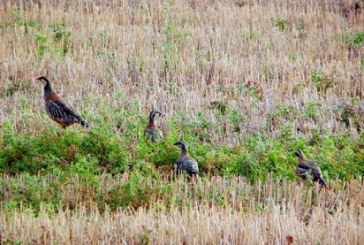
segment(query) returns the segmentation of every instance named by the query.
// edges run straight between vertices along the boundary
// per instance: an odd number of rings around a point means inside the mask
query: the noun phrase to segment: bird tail
[[[322,187],[326,187],[326,182],[321,176],[318,181],[319,181],[319,183]]]
[[[86,127],[84,128],[89,128],[89,125],[85,120],[81,119],[80,122],[81,126]]]

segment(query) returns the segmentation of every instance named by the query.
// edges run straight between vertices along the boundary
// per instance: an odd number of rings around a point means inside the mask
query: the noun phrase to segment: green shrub
[[[294,179],[294,167],[297,160],[293,155],[294,150],[301,149],[310,158],[317,161],[325,172],[328,179],[334,178],[347,179],[363,176],[363,134],[356,140],[349,134],[331,134],[322,130],[312,129],[310,138],[294,136],[293,123],[283,121],[292,119],[298,111],[292,107],[283,105],[277,107],[275,111],[270,115],[276,124],[276,129],[279,133],[276,138],[272,138],[257,134],[246,135],[242,143],[228,146],[216,145],[210,142],[212,124],[203,113],[197,114],[194,120],[186,118],[184,114],[178,114],[169,118],[168,123],[169,132],[165,137],[156,143],[150,142],[143,132],[147,121],[146,116],[142,117],[133,112],[122,111],[118,110],[115,114],[118,120],[110,124],[103,123],[86,131],[78,126],[73,126],[64,130],[54,124],[50,124],[49,129],[31,133],[16,133],[13,125],[9,122],[2,123],[1,128],[3,129],[0,140],[0,172],[4,174],[13,174],[27,173],[31,175],[42,174],[53,174],[59,176],[75,174],[91,179],[101,173],[119,174],[127,172],[138,171],[141,175],[152,171],[168,176],[173,170],[173,165],[180,154],[180,150],[172,144],[182,137],[188,144],[190,155],[198,161],[202,176],[211,174],[218,175],[238,175],[243,176],[249,180],[265,179],[268,173],[272,173],[277,179]],[[245,119],[242,113],[232,109],[227,115],[233,127],[238,127],[243,124]],[[313,118],[317,115],[317,104],[310,104],[305,107],[305,114]],[[115,130],[116,124],[123,128],[121,132]],[[110,120],[106,117],[98,119],[100,122]],[[223,116],[218,120],[227,120]],[[217,125],[225,121],[216,121]]]
[[[287,27],[287,20],[282,17],[278,16],[280,17],[271,18],[271,21],[274,27],[275,27],[281,32],[285,31],[285,30]]]

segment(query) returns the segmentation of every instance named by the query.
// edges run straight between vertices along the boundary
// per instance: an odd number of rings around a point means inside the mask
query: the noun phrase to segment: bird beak
[[[163,113],[161,111],[157,110],[154,112],[160,116],[163,116]]]

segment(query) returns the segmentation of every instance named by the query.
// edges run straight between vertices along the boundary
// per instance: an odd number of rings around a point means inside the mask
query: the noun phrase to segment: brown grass
[[[78,191],[83,188],[77,179],[70,180],[70,184],[62,190],[63,198],[71,196],[75,199],[84,200],[89,199],[85,204],[79,203],[75,209],[61,208],[55,213],[45,205],[36,216],[28,207],[11,213],[2,211],[0,215],[2,241],[20,241],[26,244],[50,244],[55,242],[59,244],[137,243],[170,244],[207,244],[259,244],[263,243],[280,244],[293,239],[296,244],[318,243],[323,244],[360,244],[364,234],[364,187],[360,181],[352,181],[343,187],[334,181],[329,189],[320,191],[293,183],[282,183],[270,181],[264,184],[260,183],[249,185],[239,178],[211,178],[194,187],[181,185],[178,181],[171,183],[175,191],[173,199],[183,199],[183,205],[174,204],[167,209],[167,199],[156,198],[148,208],[129,209],[100,213],[94,202],[90,193]],[[100,177],[101,192],[105,192],[116,185],[127,180],[128,175],[111,178],[105,175]],[[169,183],[168,180],[150,178],[147,184],[158,186]],[[216,199],[208,200],[208,196],[215,194]]]

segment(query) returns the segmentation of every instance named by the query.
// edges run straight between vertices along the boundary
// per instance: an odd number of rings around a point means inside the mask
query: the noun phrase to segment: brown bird
[[[296,174],[304,180],[306,180],[307,176],[310,175],[313,177],[313,182],[317,182],[322,186],[326,187],[326,181],[323,179],[321,170],[317,163],[313,161],[306,160],[302,151],[301,150],[297,150],[293,153],[298,157],[298,161],[296,169]]]
[[[41,81],[45,85],[44,90],[44,94],[45,108],[47,113],[51,118],[53,120],[59,124],[64,128],[65,128],[74,124],[80,124],[84,127],[88,128],[88,124],[72,107],[67,104],[53,91],[49,80],[44,76],[40,76],[35,80]]]
[[[156,115],[162,116],[163,115],[160,111],[154,110],[153,109],[150,113],[149,118],[149,123],[144,132],[145,135],[149,136],[152,142],[156,142],[159,139],[163,137],[163,135],[161,131],[158,128],[155,123],[155,119]]]
[[[191,176],[196,178],[197,181],[199,178],[199,169],[198,164],[196,160],[188,156],[188,152],[186,143],[183,141],[179,141],[174,144],[174,145],[178,146],[181,150],[181,154],[180,158],[176,161],[175,166],[175,174],[180,174],[185,171],[186,172]]]

